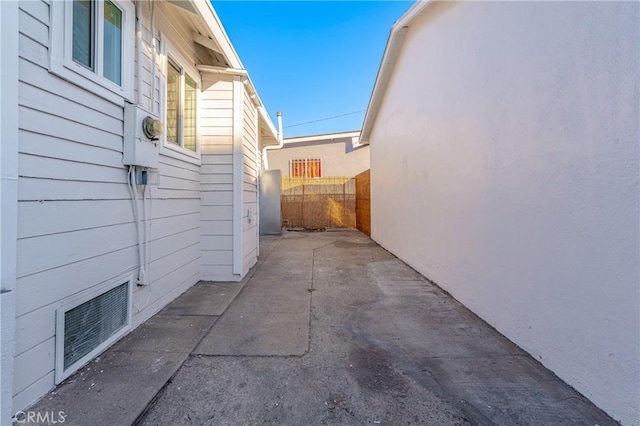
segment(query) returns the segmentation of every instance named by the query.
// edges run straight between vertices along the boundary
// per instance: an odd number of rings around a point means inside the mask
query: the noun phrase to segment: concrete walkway
[[[145,425],[327,424],[538,425],[542,424],[593,425],[617,424],[595,406],[437,287],[357,231],[294,233],[261,239],[261,261],[244,283],[200,283],[68,380],[33,408],[38,411],[66,411],[66,425],[123,425],[138,423]]]

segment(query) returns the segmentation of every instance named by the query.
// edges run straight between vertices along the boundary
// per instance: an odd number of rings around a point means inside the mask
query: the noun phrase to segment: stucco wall
[[[624,425],[640,424],[638,408],[640,389],[638,142],[639,138],[639,4],[618,2],[471,2],[456,4],[438,4],[426,10],[410,28],[371,135],[372,229],[374,239],[445,289]]]
[[[314,145],[308,144],[297,144],[294,146],[285,146],[279,150],[271,150],[267,152],[269,164],[269,168],[273,170],[281,170],[283,176],[289,176],[289,161],[293,159],[309,159],[322,158],[322,177],[329,177],[342,176],[351,177],[369,169],[369,146],[360,147],[348,153],[345,152],[345,142],[339,141]]]

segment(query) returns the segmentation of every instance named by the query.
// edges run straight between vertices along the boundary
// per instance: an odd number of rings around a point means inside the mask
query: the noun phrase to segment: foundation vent
[[[56,349],[56,383],[59,383],[114,342],[129,329],[131,321],[130,304],[130,281],[117,285],[93,297],[81,299],[64,305],[58,311],[58,316]]]

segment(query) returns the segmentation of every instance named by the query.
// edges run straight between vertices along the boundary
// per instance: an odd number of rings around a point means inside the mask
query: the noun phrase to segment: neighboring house
[[[1,424],[8,424],[12,412],[26,408],[123,334],[138,326],[199,280],[240,280],[258,260],[258,216],[257,183],[263,146],[278,144],[276,131],[209,1],[138,1],[121,0],[43,1],[0,2],[2,77],[0,83],[2,158],[2,259]]]
[[[355,131],[344,132],[288,138],[284,139],[284,146],[280,149],[267,151],[268,168],[272,170],[281,170],[282,176],[301,177],[335,177],[339,176],[352,177],[368,169],[369,165],[369,147],[358,145],[360,131]]]
[[[640,3],[630,2],[419,2],[393,26],[363,126],[361,142],[371,145],[371,213],[373,238],[451,294],[624,425],[640,425],[639,189],[639,59]]]

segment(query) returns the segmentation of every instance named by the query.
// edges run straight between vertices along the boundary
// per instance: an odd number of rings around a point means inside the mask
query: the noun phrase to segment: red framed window
[[[322,159],[295,159],[290,161],[290,177],[296,177],[317,178],[322,177]]]

